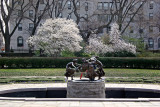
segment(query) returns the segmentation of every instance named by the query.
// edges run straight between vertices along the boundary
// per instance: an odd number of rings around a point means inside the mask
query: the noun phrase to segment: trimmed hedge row
[[[117,57],[119,58],[100,58],[100,60],[103,64],[105,68],[130,68],[145,69],[160,69],[160,58],[125,58],[127,57],[123,58]]]
[[[70,58],[65,58],[67,59],[61,58],[45,58],[47,57],[43,58],[41,57],[37,58],[33,57],[16,58],[11,58],[12,57],[8,58],[0,58],[0,66],[10,68],[64,68],[68,62],[72,61],[72,59]]]
[[[67,63],[71,61],[75,58],[51,58],[41,57],[37,58],[33,57],[23,58],[11,58],[7,57],[9,58],[0,58],[0,65],[3,69],[3,67],[10,68],[65,68]],[[148,69],[160,69],[160,58],[134,58],[118,57],[106,57],[98,59],[103,63],[105,69],[106,68],[131,68]],[[81,58],[76,58],[79,59],[79,63],[81,63]]]

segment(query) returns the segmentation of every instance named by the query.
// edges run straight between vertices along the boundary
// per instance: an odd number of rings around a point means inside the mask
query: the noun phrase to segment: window
[[[118,20],[118,16],[116,15],[114,15],[113,20],[114,22]],[[111,15],[111,17],[112,17],[112,16]]]
[[[68,1],[68,9],[71,10],[71,1]]]
[[[78,10],[79,8],[80,10],[80,2],[78,0],[76,4]]]
[[[153,20],[153,13],[149,13],[149,20]]]
[[[133,26],[130,26],[130,33],[134,33]]]
[[[21,5],[22,3],[22,1],[21,0],[17,0],[18,5]]]
[[[134,22],[134,15],[132,14],[127,15],[129,16],[129,21]]]
[[[85,18],[88,19],[88,14],[85,14]]]
[[[148,44],[149,48],[153,48],[154,44],[154,40],[151,38],[148,39]]]
[[[104,14],[106,15],[102,14],[98,14],[98,18],[97,16],[98,20],[98,21],[109,22],[111,18],[111,14]]]
[[[134,33],[134,30],[132,29],[131,28],[130,33]]]
[[[44,11],[45,10],[40,10],[40,15],[42,15]]]
[[[98,21],[102,21],[102,15],[100,14],[99,13],[97,17]]]
[[[135,4],[132,4],[130,10],[131,11],[133,12],[135,8]]]
[[[39,24],[40,28],[43,24],[41,23]]]
[[[109,33],[111,30],[111,26],[109,26],[106,28],[106,32]]]
[[[107,14],[106,20],[108,23],[111,19],[112,15],[111,14]]]
[[[149,8],[152,9],[153,9],[154,5],[153,7],[154,3],[154,1],[150,1],[150,3]]]
[[[103,33],[103,28],[102,28],[98,30],[98,33]]]
[[[153,26],[149,26],[149,32],[153,32]]]
[[[59,9],[62,9],[62,0],[59,0],[58,3]]]
[[[44,4],[44,0],[39,0],[40,4]]]
[[[116,5],[119,10],[120,7],[120,2],[117,2]]]
[[[140,35],[141,34],[143,33],[143,29],[141,27],[139,30]]]
[[[158,48],[160,48],[160,37],[158,40]]]
[[[142,22],[144,20],[144,16],[141,14],[140,13],[139,18]]]
[[[57,17],[62,18],[62,13],[59,13],[59,16]]]
[[[103,3],[102,2],[98,2],[97,9],[103,9]]]
[[[108,3],[106,2],[104,2],[103,5],[104,10],[107,10],[108,8]]]
[[[85,11],[88,11],[88,2],[85,2]]]
[[[22,24],[21,22],[18,26],[18,31],[22,31]]]
[[[130,33],[134,33],[133,27],[130,27]]]
[[[29,17],[33,17],[33,10],[29,10]]]
[[[111,9],[112,8],[113,10],[113,5],[114,7],[113,2],[98,2],[97,9],[101,9],[99,10],[104,9],[104,10]]]
[[[17,47],[23,47],[23,37],[19,36],[17,39]]]
[[[67,19],[71,19],[71,13],[69,13]]]
[[[19,17],[22,16],[22,11],[20,10],[18,10],[18,15]]]
[[[33,23],[29,23],[29,31],[32,31],[34,26],[34,24]]]
[[[113,9],[113,2],[110,2],[109,5],[109,9]]]
[[[140,5],[142,5],[146,2],[142,1],[141,0]]]

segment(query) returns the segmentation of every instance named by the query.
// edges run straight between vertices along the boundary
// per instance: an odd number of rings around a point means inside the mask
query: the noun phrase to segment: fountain
[[[104,72],[102,68],[103,65],[102,64],[99,60],[96,59],[96,57],[93,57],[88,60],[82,59],[82,63],[83,62],[81,65],[77,64],[77,60],[75,59],[74,58],[73,62],[68,63],[67,66],[66,72],[65,74],[68,79],[69,75],[72,79],[72,80],[68,81],[67,86],[67,98],[105,98],[105,84],[101,77],[104,76]],[[80,80],[73,80],[74,73],[75,71],[82,72],[81,77],[80,75]],[[86,76],[84,76],[90,79],[81,79],[83,72]],[[97,76],[100,78],[97,80],[95,80],[96,75]],[[75,69],[76,67],[74,66],[78,65],[77,69]],[[98,69],[95,68],[97,67]]]
[[[120,87],[122,88],[116,87],[105,87],[105,82],[100,78],[104,75],[103,70],[100,66],[97,71],[94,70],[94,66],[90,63],[84,61],[82,65],[78,67],[79,68],[74,71],[72,70],[74,69],[67,69],[65,74],[67,78],[71,76],[72,80],[68,80],[67,83],[67,87],[54,87],[36,88],[38,87],[30,88],[20,88],[16,89],[0,90],[0,100],[19,100],[30,101],[28,100],[35,101],[84,101],[160,101],[160,99],[153,99],[156,98],[160,98],[160,89],[152,89],[134,88],[130,88]],[[73,80],[74,73],[77,70],[82,73],[79,80]],[[83,73],[84,74],[85,74],[86,79],[81,79]],[[120,99],[107,99],[109,98],[122,98]],[[94,80],[96,76],[98,76],[98,80]],[[148,99],[143,99],[146,98]]]
[[[78,80],[68,81],[67,86],[67,98],[105,98],[105,85],[104,81],[100,80],[91,81],[84,79],[82,80]]]

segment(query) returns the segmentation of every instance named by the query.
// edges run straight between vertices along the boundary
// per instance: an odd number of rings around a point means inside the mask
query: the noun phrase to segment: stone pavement
[[[160,107],[160,100],[158,101],[123,101],[51,101],[47,100],[41,101],[32,101],[12,100],[2,100],[1,98],[0,103],[0,107]],[[46,83],[42,84],[10,84],[0,85],[0,91],[8,90],[10,89],[27,88],[38,88],[55,87],[65,87],[68,85],[65,83]],[[107,87],[113,87],[138,88],[155,89],[159,89],[160,91],[160,85],[144,84],[116,84],[108,83],[104,85]]]
[[[33,102],[29,101],[0,101],[0,107],[160,107],[160,102],[92,102],[76,101],[72,102],[68,101],[38,101],[34,102],[33,100]]]

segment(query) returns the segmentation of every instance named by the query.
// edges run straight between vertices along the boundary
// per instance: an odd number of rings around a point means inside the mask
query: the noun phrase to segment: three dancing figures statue
[[[82,64],[78,64],[77,61],[78,63],[78,59],[73,59],[73,61],[68,63],[66,66],[66,71],[65,75],[67,78],[68,80],[68,77],[71,77],[72,81],[75,73],[76,72],[81,72],[80,79],[82,78],[84,72],[86,78],[89,78],[90,81],[94,81],[96,76],[97,77],[99,78],[97,79],[101,79],[101,77],[105,75],[105,73],[103,69],[103,65],[98,59],[98,57],[91,57],[91,58],[87,60],[84,58],[82,58]]]

